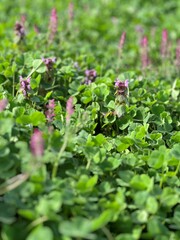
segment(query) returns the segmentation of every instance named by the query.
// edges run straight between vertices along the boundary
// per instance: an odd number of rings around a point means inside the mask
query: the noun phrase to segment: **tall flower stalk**
[[[123,32],[120,38],[118,48],[118,54],[120,58],[122,54],[122,53],[126,38],[126,32]]]
[[[168,52],[168,32],[165,28],[162,32],[161,47],[161,52],[160,50],[161,54],[162,59],[163,59],[167,58]]]
[[[49,42],[52,43],[54,39],[56,34],[57,34],[58,24],[58,19],[57,12],[55,8],[53,8],[51,12],[51,14],[49,24]]]
[[[21,89],[23,93],[24,96],[26,97],[28,93],[28,89],[29,91],[31,89],[30,84],[30,77],[28,77],[25,79],[24,80],[22,76],[20,76],[20,83]]]
[[[55,105],[54,99],[51,100],[50,99],[47,105],[46,104],[47,111],[45,112],[46,118],[49,124],[50,123],[53,121],[55,115],[54,111]]]
[[[143,69],[145,69],[149,66],[150,62],[150,60],[148,54],[148,39],[145,35],[141,40],[141,64]]]

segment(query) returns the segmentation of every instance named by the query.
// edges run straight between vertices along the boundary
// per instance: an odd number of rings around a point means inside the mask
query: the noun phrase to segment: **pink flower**
[[[141,63],[143,68],[149,67],[147,66],[151,63],[150,62],[148,54],[148,38],[145,36],[144,36],[141,41]]]
[[[47,105],[46,104],[47,111],[45,112],[47,120],[49,123],[52,122],[55,115],[54,111],[55,105],[54,99],[51,100],[50,99]]]
[[[22,91],[24,96],[27,96],[27,91],[31,89],[30,84],[30,77],[26,78],[28,79],[23,79],[21,75],[20,77],[20,83],[21,89]]]
[[[86,78],[85,76],[84,84],[90,85],[89,84],[91,83],[96,79],[97,75],[97,74],[96,70],[92,69],[90,70],[86,70],[85,72]]]
[[[19,22],[16,22],[14,29],[15,29],[15,33],[19,38],[19,40],[23,40],[25,36],[25,31],[24,24]]]
[[[51,12],[50,20],[49,25],[50,34],[49,36],[49,40],[51,43],[54,39],[57,32],[58,24],[58,19],[57,12],[55,8],[53,8]]]
[[[36,157],[39,157],[43,155],[44,151],[44,141],[42,136],[42,132],[38,129],[34,129],[34,133],[32,134],[30,142],[30,146],[32,154]]]
[[[0,100],[0,112],[2,112],[6,107],[8,103],[8,100],[7,99],[4,99]]]
[[[161,54],[162,58],[166,58],[167,57],[168,49],[168,32],[165,28],[162,32],[161,47]]]
[[[74,112],[73,103],[73,97],[72,96],[67,100],[66,107],[66,123],[68,124],[70,121],[71,116]]]
[[[118,79],[115,81],[115,88],[117,89],[116,93],[119,95],[126,95],[127,93],[128,85],[129,83],[127,79],[123,82]]]
[[[54,58],[42,58],[43,61],[47,68],[47,71],[51,71],[53,69],[53,65],[56,61],[56,60],[55,56]]]

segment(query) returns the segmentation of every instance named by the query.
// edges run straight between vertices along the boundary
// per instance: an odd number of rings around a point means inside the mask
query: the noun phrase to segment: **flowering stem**
[[[61,147],[57,157],[54,163],[52,173],[52,178],[55,178],[57,174],[58,169],[58,165],[60,158],[61,160],[62,155],[66,148],[68,142],[69,132],[69,131],[68,128],[64,136],[64,139],[62,147]]]

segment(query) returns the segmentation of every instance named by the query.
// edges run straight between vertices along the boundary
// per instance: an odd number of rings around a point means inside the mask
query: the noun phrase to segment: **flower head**
[[[70,121],[71,116],[74,112],[73,103],[73,97],[72,96],[67,100],[66,107],[66,123],[68,124]]]
[[[51,100],[50,99],[47,105],[46,104],[47,111],[45,112],[47,120],[49,123],[52,122],[55,115],[54,111],[55,105],[54,99]]]
[[[53,69],[53,65],[56,61],[56,60],[55,56],[54,58],[42,58],[42,60],[46,66],[47,67],[47,71],[51,71]]]
[[[0,112],[2,112],[6,107],[8,103],[8,100],[7,99],[4,99],[0,100]]]
[[[35,129],[33,134],[32,134],[30,142],[30,146],[32,154],[36,157],[39,157],[43,155],[44,151],[44,141],[42,136],[42,132],[40,130],[36,129]]]
[[[24,24],[19,22],[16,22],[15,27],[14,26],[16,36],[18,36],[19,40],[23,40],[25,36],[25,31]]]
[[[27,96],[27,91],[31,89],[30,84],[30,77],[26,78],[28,79],[23,79],[21,75],[20,77],[20,83],[21,89],[22,91],[24,96]]]
[[[85,72],[86,78],[85,76],[84,84],[90,85],[89,84],[91,83],[96,79],[97,75],[97,74],[96,70],[92,69],[90,70],[86,70]]]
[[[128,80],[126,80],[123,82],[118,79],[115,81],[115,88],[117,89],[116,94],[119,95],[126,95],[127,94],[128,84],[129,84]]]

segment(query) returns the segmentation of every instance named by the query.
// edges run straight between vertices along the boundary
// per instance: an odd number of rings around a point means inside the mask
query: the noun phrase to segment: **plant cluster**
[[[180,103],[179,98],[180,76],[180,33],[177,22],[180,8],[178,1],[160,1],[154,6],[148,1],[136,0],[124,1],[120,7],[118,0],[82,1],[50,1],[44,5],[44,0],[30,1],[16,0],[12,1],[2,0],[0,7],[2,13],[0,27],[1,32],[0,57],[0,240],[44,240],[77,240],[81,239],[100,240],[180,240],[180,234],[180,124],[179,119]]]

